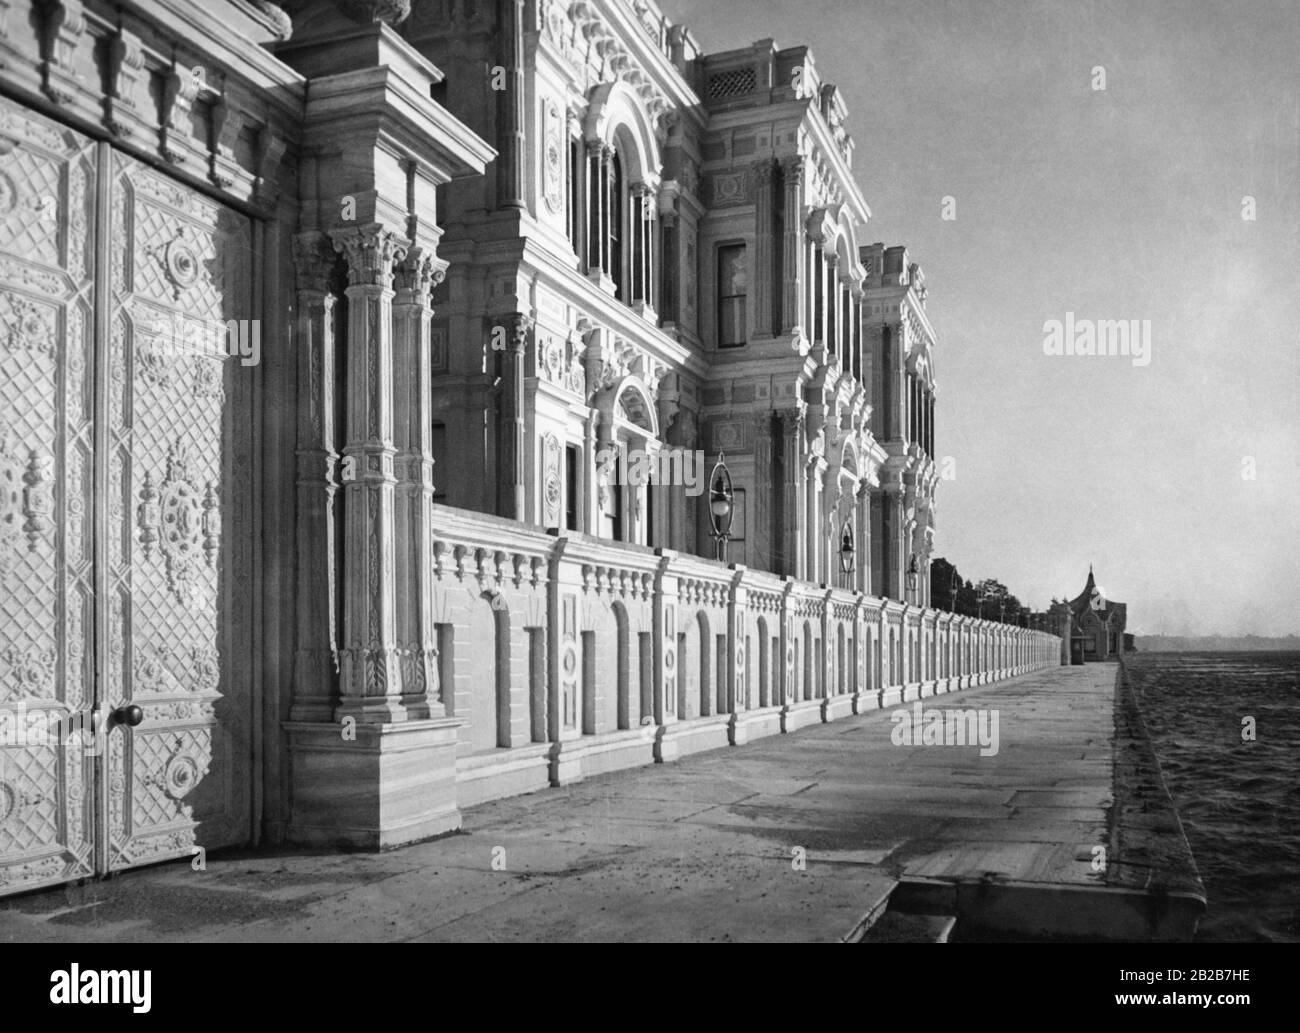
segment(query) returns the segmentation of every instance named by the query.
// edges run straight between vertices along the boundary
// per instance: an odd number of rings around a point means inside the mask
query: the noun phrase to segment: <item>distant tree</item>
[[[956,611],[960,615],[977,616],[976,590],[971,581],[967,580],[959,588]]]
[[[999,601],[1007,596],[1007,590],[1004,584],[994,579],[987,578],[980,581],[976,586],[977,614],[987,619],[997,619]]]
[[[930,598],[932,606],[941,609],[947,609],[951,604],[952,597],[951,591],[954,584],[958,585],[960,592],[961,580],[960,575],[955,565],[941,557],[932,561],[930,568],[931,588]]]
[[[1024,604],[999,581],[988,577],[976,583],[963,579],[955,564],[941,557],[933,560],[930,568],[932,605],[939,609],[948,609],[952,599],[951,589],[955,583],[958,588],[954,610],[959,615],[977,617],[981,615],[980,596],[983,595],[982,618],[997,621],[1002,614],[1007,623],[1021,624]]]

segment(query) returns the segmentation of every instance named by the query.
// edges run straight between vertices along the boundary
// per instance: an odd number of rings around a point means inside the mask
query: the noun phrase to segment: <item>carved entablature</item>
[[[229,7],[220,13],[232,35],[232,46],[220,62],[204,50],[198,34],[174,38],[134,5],[84,4],[77,0],[48,0],[17,4],[0,0],[0,78],[10,89],[41,94],[64,116],[99,125],[117,145],[150,163],[164,162],[196,178],[206,179],[231,200],[264,208],[274,202],[287,137],[297,132],[299,77],[285,67],[283,81],[272,81],[274,64],[259,56],[259,44],[287,38],[292,27],[281,9],[264,0]]]
[[[581,0],[566,3],[562,0],[540,0],[538,7],[538,27],[542,40],[552,45],[573,71],[577,88],[585,95],[597,84],[615,81],[624,82],[636,92],[655,126],[655,131],[661,140],[666,139],[668,125],[661,119],[674,105],[619,37],[617,31],[602,18],[595,4]]]
[[[105,125],[117,137],[144,140],[149,132],[153,105],[148,93],[149,76],[145,66],[145,54],[140,38],[122,26],[109,39],[106,56],[107,88],[105,99]]]
[[[805,163],[809,171],[806,203],[815,208],[836,206],[844,203],[843,193],[834,171],[826,160],[825,155],[815,148]]]
[[[603,391],[609,390],[629,376],[638,378],[652,395],[657,392],[660,382],[668,369],[667,365],[640,348],[628,339],[605,330],[589,331],[584,360],[586,371],[586,389],[588,399]]]
[[[837,148],[846,162],[851,162],[852,150],[852,141],[845,127],[847,109],[837,87],[833,84],[825,83],[820,87],[820,111]]]

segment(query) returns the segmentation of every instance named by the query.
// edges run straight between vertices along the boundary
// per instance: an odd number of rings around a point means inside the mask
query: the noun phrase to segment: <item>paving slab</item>
[[[1084,911],[1094,917],[1079,935],[1104,935],[1107,923],[1130,935],[1151,889],[1194,892],[1199,883],[1171,881],[1169,874],[1191,865],[1176,817],[1126,795],[1116,802],[1116,741],[1132,755],[1133,784],[1154,785],[1131,727],[1118,718],[1114,666],[1053,669],[924,701],[923,711],[979,708],[999,713],[998,750],[983,756],[978,746],[896,745],[894,713],[913,714],[912,703],[700,755],[467,809],[461,833],[379,854],[297,850],[213,853],[200,873],[186,861],[0,901],[0,941],[625,941],[854,941],[888,909],[896,915],[867,939],[946,938],[954,920],[1052,936],[1051,914]],[[936,921],[898,921],[903,911],[930,913]],[[1094,866],[1097,846],[1106,847],[1108,868]],[[1120,812],[1132,816],[1122,835],[1114,822]]]

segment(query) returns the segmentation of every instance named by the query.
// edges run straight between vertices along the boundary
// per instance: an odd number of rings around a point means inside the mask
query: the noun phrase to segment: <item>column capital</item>
[[[301,291],[315,291],[323,293],[328,289],[328,282],[336,262],[336,250],[324,232],[312,231],[294,235],[292,247],[297,289]]]
[[[511,354],[522,354],[526,348],[529,334],[534,325],[534,320],[528,315],[518,312],[505,314],[501,319],[501,323],[508,329],[509,350]]]
[[[445,271],[431,252],[417,247],[412,247],[403,258],[396,262],[394,266],[395,285],[399,289],[411,291],[427,300],[427,294],[445,278]]]
[[[787,437],[797,435],[802,429],[805,419],[805,414],[802,408],[795,407],[776,411],[782,421],[783,434]]]
[[[331,230],[329,234],[336,252],[344,254],[349,265],[349,285],[371,285],[391,288],[395,264],[405,257],[408,250],[408,242],[377,222],[362,227]]]

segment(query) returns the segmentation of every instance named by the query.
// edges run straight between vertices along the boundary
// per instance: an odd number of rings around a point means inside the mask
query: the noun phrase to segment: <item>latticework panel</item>
[[[217,846],[246,840],[249,784],[247,642],[251,494],[247,410],[251,370],[231,355],[221,331],[228,320],[249,320],[250,226],[246,219],[124,156],[114,155],[113,264],[122,274],[112,293],[110,369],[110,555],[109,666],[113,671],[114,705],[129,700],[144,707],[146,720],[120,749],[109,750],[109,794],[121,793],[111,811],[109,866],[118,868],[190,850],[192,845]]]
[[[0,725],[0,891],[32,887],[89,873],[93,810],[85,761],[79,748],[61,745],[67,729],[82,718],[91,694],[91,515],[93,511],[92,410],[88,373],[93,364],[93,283],[89,235],[96,181],[94,144],[80,135],[54,125],[0,97],[0,326]]]

